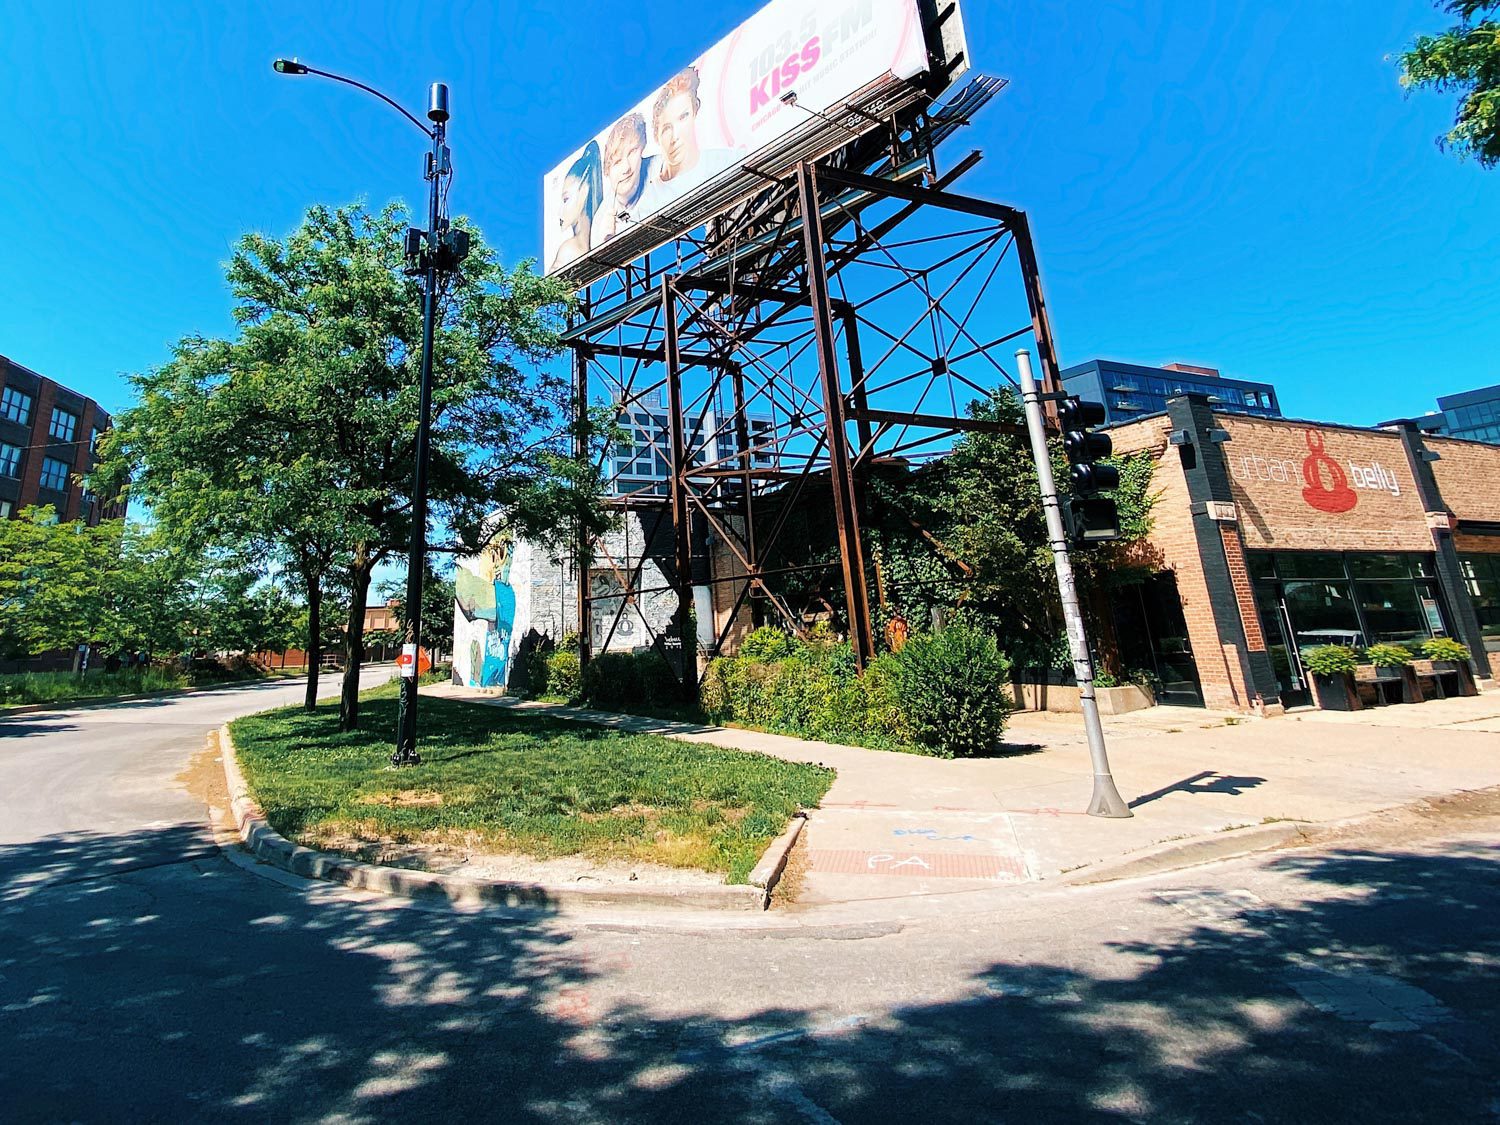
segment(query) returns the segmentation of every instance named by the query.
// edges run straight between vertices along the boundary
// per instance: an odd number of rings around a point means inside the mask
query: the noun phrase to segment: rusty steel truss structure
[[[596,612],[608,608],[600,629],[606,649],[626,609],[646,595],[676,595],[674,669],[687,689],[698,685],[692,587],[727,584],[733,607],[707,651],[722,650],[749,600],[799,633],[806,627],[808,606],[792,604],[782,592],[790,579],[838,604],[861,667],[877,650],[869,561],[860,526],[868,514],[867,476],[877,464],[939,456],[965,432],[1024,433],[1024,427],[972,417],[965,404],[1017,383],[1009,360],[1021,346],[1035,351],[1046,391],[1060,390],[1057,359],[1034,246],[1024,211],[952,191],[952,185],[982,159],[974,150],[940,173],[935,150],[1004,84],[979,77],[943,109],[923,108],[861,135],[838,152],[771,178],[757,197],[588,287],[567,333],[580,412],[604,405],[625,420],[640,403],[664,402],[667,432],[644,435],[645,446],[668,470],[657,479],[625,484],[613,472],[619,439],[592,447],[603,477],[614,480],[610,504],[639,518],[645,532],[638,554],[613,557],[601,538],[578,542],[577,597],[582,659],[591,656]],[[814,558],[788,539],[795,512],[811,503],[827,511],[837,549]],[[734,562],[729,574],[706,576],[701,556],[708,541]],[[591,573],[610,575],[607,592],[595,590]],[[644,438],[633,432],[625,444],[635,454]]]

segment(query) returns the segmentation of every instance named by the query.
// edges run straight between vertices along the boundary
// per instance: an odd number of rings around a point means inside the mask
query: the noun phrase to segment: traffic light
[[[1112,453],[1112,442],[1108,434],[1092,432],[1089,427],[1105,423],[1106,413],[1103,404],[1069,396],[1057,404],[1064,451],[1072,467],[1069,474],[1069,501],[1067,511],[1071,539],[1080,547],[1116,539],[1120,536],[1118,512],[1114,499],[1097,494],[1118,488],[1119,474],[1116,467],[1098,462]]]

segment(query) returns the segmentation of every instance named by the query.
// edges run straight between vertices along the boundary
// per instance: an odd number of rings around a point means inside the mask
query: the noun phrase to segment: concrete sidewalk
[[[799,903],[817,905],[974,891],[1051,879],[1085,868],[1113,867],[1174,841],[1211,841],[1226,833],[1282,822],[1332,823],[1438,795],[1500,785],[1500,693],[1348,714],[1310,712],[1269,720],[1245,720],[1196,709],[1162,707],[1110,718],[1105,727],[1114,777],[1136,815],[1125,821],[1085,816],[1092,777],[1086,741],[1079,716],[1028,712],[1013,716],[1005,741],[1015,750],[1005,757],[953,761],[849,747],[739,729],[712,727],[525,702],[440,684],[424,692],[518,710],[533,710],[601,725],[832,766],[839,776],[820,807],[812,811],[799,849],[806,863]],[[1251,845],[1264,833],[1246,833]]]

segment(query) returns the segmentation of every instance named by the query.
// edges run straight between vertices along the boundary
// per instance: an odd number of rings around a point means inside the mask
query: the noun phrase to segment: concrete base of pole
[[[1133,818],[1133,812],[1122,798],[1109,774],[1095,774],[1093,793],[1087,811],[1090,816],[1113,818]]]

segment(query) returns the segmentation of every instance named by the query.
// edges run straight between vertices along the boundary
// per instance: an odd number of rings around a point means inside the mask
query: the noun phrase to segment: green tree
[[[934,610],[958,614],[987,629],[1017,666],[1047,666],[1056,654],[1062,629],[1055,574],[1035,470],[1027,438],[1008,434],[971,432],[961,438],[947,457],[916,470],[888,468],[871,481],[876,517],[869,532],[888,611],[903,613],[917,629],[926,627]],[[1126,456],[1113,461],[1121,470],[1121,486],[1113,493],[1120,515],[1122,539],[1107,547],[1074,554],[1075,569],[1082,584],[1099,584],[1118,562],[1125,546],[1149,533],[1151,458]],[[1013,424],[1024,423],[1023,407],[1011,390],[1003,389],[969,407],[977,419]],[[1054,472],[1059,482],[1067,481],[1066,462],[1054,441]]]
[[[446,576],[440,575],[429,560],[424,574],[421,604],[421,634],[419,643],[431,653],[446,651],[451,647],[454,617],[455,583],[451,570]],[[406,578],[385,582],[380,593],[389,600],[401,625],[401,637],[404,638],[408,622],[406,612]]]
[[[298,229],[282,240],[254,233],[240,240],[226,270],[241,331],[233,340],[185,339],[166,368],[137,378],[142,403],[123,418],[115,479],[135,470],[135,488],[162,521],[190,520],[200,515],[232,537],[278,544],[304,572],[315,638],[317,591],[333,579],[348,593],[341,725],[357,727],[363,620],[374,568],[409,542],[421,335],[421,285],[404,272],[402,243],[408,216],[395,204],[377,213],[354,206],[311,209]],[[433,522],[461,549],[474,550],[503,528],[534,535],[576,521],[601,522],[590,472],[571,460],[569,384],[544,364],[557,348],[565,290],[533,273],[528,262],[506,271],[473,229],[470,257],[444,285],[434,351],[433,423],[429,480]],[[161,434],[162,422],[190,411],[199,437],[189,441]]]
[[[33,506],[22,510],[14,520],[0,520],[0,641],[11,655],[34,655],[96,640],[110,609],[112,578],[122,528],[117,520],[91,527],[80,521],[60,522],[51,506]]]
[[[1452,129],[1439,141],[1440,146],[1450,147],[1462,157],[1471,155],[1484,167],[1493,169],[1500,160],[1500,23],[1491,17],[1500,7],[1500,0],[1444,0],[1438,7],[1457,17],[1459,22],[1441,34],[1420,36],[1400,58],[1402,84],[1407,90],[1429,88],[1442,92],[1456,91],[1461,95]]]

